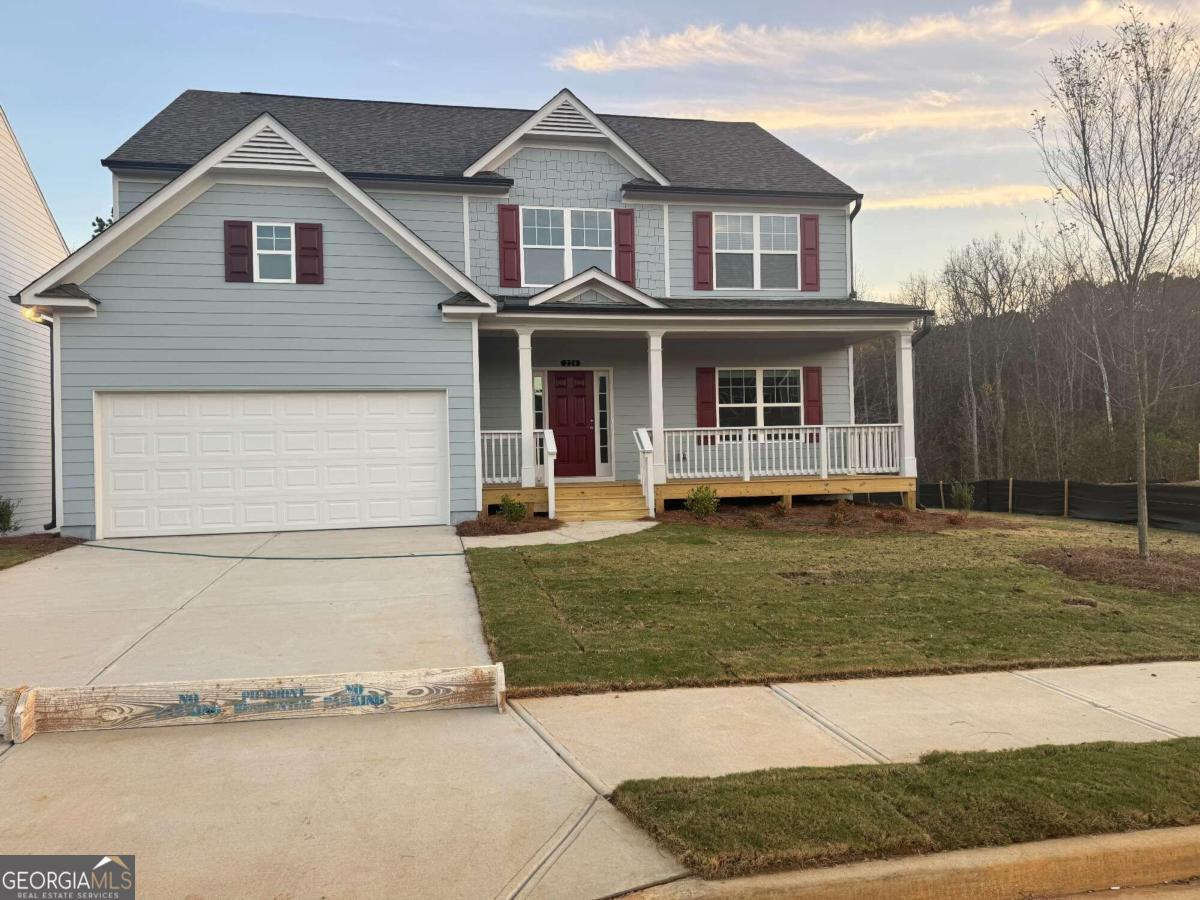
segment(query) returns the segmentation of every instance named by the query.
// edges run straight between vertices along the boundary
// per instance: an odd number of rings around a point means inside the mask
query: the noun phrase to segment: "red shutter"
[[[716,427],[717,423],[716,394],[716,385],[715,368],[696,368],[696,427]]]
[[[251,232],[253,223],[247,221],[236,221],[226,220],[224,227],[225,281],[230,282],[249,282],[253,281],[252,246]]]
[[[323,230],[321,224],[312,224],[296,223],[295,228],[296,252],[296,282],[302,284],[324,284],[323,259]]]
[[[820,287],[819,226],[819,217],[815,215],[804,215],[800,217],[801,241],[801,289],[805,291],[818,291]]]
[[[822,379],[822,371],[820,367],[803,367],[803,374],[803,424],[808,425],[818,425],[823,424]]]
[[[615,278],[631,287],[635,286],[635,226],[633,209],[614,209],[615,250]]]
[[[713,290],[712,212],[694,211],[693,216],[693,274],[695,290]]]
[[[520,213],[518,205],[498,205],[499,221],[500,287],[521,287],[520,217]]]

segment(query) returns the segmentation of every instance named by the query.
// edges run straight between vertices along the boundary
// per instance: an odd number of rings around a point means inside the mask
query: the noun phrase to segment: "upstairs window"
[[[283,283],[295,283],[295,255],[294,226],[290,223],[256,223],[254,225],[254,245],[253,260],[254,282]]]
[[[594,266],[611,275],[614,269],[613,210],[606,210],[521,207],[522,267],[524,285],[531,287],[549,287]]]
[[[800,282],[799,217],[795,215],[713,213],[714,286],[718,289],[764,289],[797,290]]]

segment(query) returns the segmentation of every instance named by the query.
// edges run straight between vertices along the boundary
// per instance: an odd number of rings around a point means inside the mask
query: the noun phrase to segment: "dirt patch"
[[[993,517],[957,516],[925,511],[907,512],[897,507],[868,504],[844,503],[840,504],[802,504],[788,511],[773,506],[724,505],[712,516],[700,520],[686,510],[668,510],[657,517],[659,521],[680,524],[701,524],[709,526],[791,532],[813,532],[851,536],[895,532],[933,533],[967,529],[1022,529],[1024,523],[1003,521]]]
[[[499,515],[489,515],[461,522],[456,527],[456,533],[461,537],[469,537],[495,535],[509,535],[530,533],[558,529],[562,524],[561,520],[546,517],[534,516],[514,523]]]
[[[1077,547],[1038,550],[1023,556],[1024,560],[1056,570],[1072,578],[1148,590],[1165,591],[1200,592],[1200,555],[1180,552],[1157,552],[1147,561],[1141,560],[1133,549]]]
[[[42,533],[14,536],[0,537],[0,570],[83,543],[82,539]]]

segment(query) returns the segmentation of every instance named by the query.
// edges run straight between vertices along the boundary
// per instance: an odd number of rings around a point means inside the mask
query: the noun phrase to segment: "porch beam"
[[[914,380],[911,331],[896,331],[896,377],[898,421],[901,425],[901,458],[900,475],[915,478],[917,474],[917,465],[915,444]]]
[[[534,428],[534,405],[533,386],[532,341],[533,327],[520,327],[516,329],[518,342],[520,418],[521,487],[533,487],[536,483],[536,458]]]
[[[653,449],[654,484],[662,484],[666,482],[667,474],[664,417],[662,355],[662,343],[663,331],[648,331],[648,371],[651,430]]]

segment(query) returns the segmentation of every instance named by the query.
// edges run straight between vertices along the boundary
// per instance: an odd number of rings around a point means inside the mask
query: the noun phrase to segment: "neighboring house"
[[[506,493],[567,517],[639,516],[705,482],[730,496],[914,491],[911,336],[922,309],[856,300],[852,283],[852,222],[862,199],[854,190],[754,124],[595,114],[567,90],[536,111],[186,91],[110,156],[117,222],[20,293],[19,302],[55,317],[61,348],[63,531],[100,536],[434,524],[470,518]],[[882,335],[895,338],[900,422],[854,424],[853,344]]]
[[[18,501],[16,516],[20,532],[40,531],[53,520],[52,419],[51,396],[52,385],[50,328],[33,320],[35,311],[0,302],[0,497]],[[0,108],[0,298],[11,295],[66,256],[66,246],[6,116]]]

